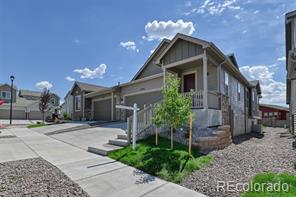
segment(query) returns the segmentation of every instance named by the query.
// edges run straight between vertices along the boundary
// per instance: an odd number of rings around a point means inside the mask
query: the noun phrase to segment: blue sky
[[[285,103],[285,62],[283,57],[285,52],[284,37],[284,13],[296,9],[296,2],[289,0],[278,1],[274,0],[228,0],[224,1],[214,0],[187,1],[173,0],[153,0],[145,1],[131,0],[123,1],[103,0],[99,1],[93,0],[22,0],[0,0],[0,83],[9,82],[9,77],[12,73],[16,78],[15,82],[18,88],[37,90],[41,87],[47,86],[63,98],[75,80],[107,86],[129,81],[146,60],[162,38],[171,38],[174,32],[182,32],[203,39],[214,42],[224,53],[235,53],[237,60],[242,72],[250,79],[260,78],[262,83],[264,96],[263,101],[271,103],[281,104]]]

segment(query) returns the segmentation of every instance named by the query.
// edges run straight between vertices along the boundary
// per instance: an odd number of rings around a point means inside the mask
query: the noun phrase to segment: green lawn
[[[37,124],[31,124],[26,127],[28,128],[34,128],[47,126],[48,125],[44,123],[41,123]]]
[[[252,180],[252,184],[258,183],[263,186],[263,183],[271,183],[275,184],[280,182],[282,186],[287,183],[289,186],[289,190],[284,192],[281,188],[281,191],[270,191],[270,189],[268,189],[268,185],[265,185],[263,191],[260,192],[250,191],[243,194],[242,193],[242,197],[295,197],[296,195],[296,176],[292,175],[288,173],[283,173],[279,174],[268,172],[270,173],[265,173],[257,174]],[[285,187],[280,187],[283,188]]]
[[[174,142],[174,150],[170,150],[170,140],[165,138],[159,137],[159,144],[157,147],[155,144],[155,135],[148,138],[137,142],[137,147],[134,152],[131,145],[120,150],[110,153],[109,156],[110,157],[121,162],[139,169],[168,181],[178,183],[185,177],[189,175],[192,171],[197,170],[208,164],[212,161],[212,157],[207,155],[203,155],[194,150],[191,157],[188,153],[188,147],[184,145]]]

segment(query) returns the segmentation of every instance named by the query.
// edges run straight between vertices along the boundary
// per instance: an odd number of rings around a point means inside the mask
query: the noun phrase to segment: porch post
[[[166,68],[162,67],[163,69],[163,86],[165,89],[166,77]]]
[[[114,92],[112,92],[111,95],[111,119],[113,122],[114,118]]]
[[[208,109],[208,87],[207,72],[207,61],[206,50],[204,50],[203,63],[203,105],[204,109]]]
[[[91,119],[94,120],[94,102],[95,101],[91,100]]]

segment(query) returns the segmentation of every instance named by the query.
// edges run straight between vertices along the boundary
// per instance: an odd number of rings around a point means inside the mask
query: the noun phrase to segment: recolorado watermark
[[[251,182],[245,183],[237,183],[233,181],[218,181],[217,184],[217,188],[216,188],[218,192],[265,192],[263,191],[272,192],[289,192],[289,184],[287,183],[283,183],[280,181],[279,181],[275,183],[255,183]]]

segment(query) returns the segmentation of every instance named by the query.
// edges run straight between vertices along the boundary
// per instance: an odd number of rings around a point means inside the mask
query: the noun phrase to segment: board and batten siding
[[[182,60],[188,58],[202,54],[203,54],[203,49],[201,45],[199,45],[180,39],[176,41],[176,42],[167,52],[162,59],[162,63],[165,65]]]
[[[163,71],[161,67],[155,64],[155,62],[156,60],[165,49],[168,45],[168,43],[166,42],[158,49],[157,54],[155,54],[153,58],[148,62],[147,66],[143,69],[141,73],[137,78],[138,79],[144,78],[150,76],[157,74],[164,72]]]

